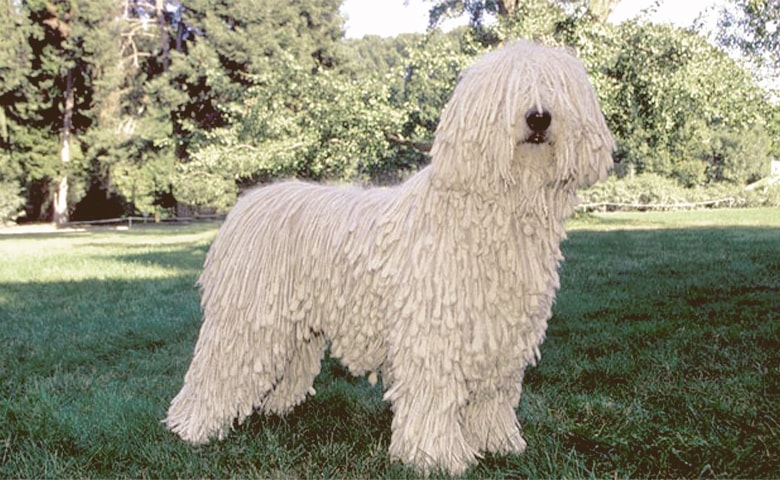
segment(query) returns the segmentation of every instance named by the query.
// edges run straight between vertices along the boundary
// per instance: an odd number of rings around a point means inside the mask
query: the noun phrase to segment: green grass
[[[471,478],[689,477],[780,477],[780,210],[759,209],[656,213],[622,213],[582,216],[571,221],[561,286],[539,366],[528,371],[518,414],[530,447],[523,456],[487,458],[466,474]],[[253,416],[224,441],[201,447],[188,446],[166,431],[160,422],[186,371],[200,324],[196,278],[217,225],[203,225],[29,235],[0,235],[0,476],[5,478],[86,477],[270,477],[411,478],[414,472],[388,460],[391,413],[379,389],[349,375],[335,362],[327,359],[316,386],[318,393],[285,418]]]

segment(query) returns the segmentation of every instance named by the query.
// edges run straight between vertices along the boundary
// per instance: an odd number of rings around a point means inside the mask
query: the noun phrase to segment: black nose
[[[551,121],[551,117],[550,113],[545,110],[540,111],[535,109],[532,109],[526,113],[526,120],[527,124],[532,131],[537,132],[543,132],[547,130],[550,125]]]

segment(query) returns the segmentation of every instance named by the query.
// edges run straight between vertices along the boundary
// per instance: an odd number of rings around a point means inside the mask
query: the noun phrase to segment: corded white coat
[[[567,52],[518,41],[485,55],[462,75],[436,131],[431,164],[397,188],[367,189],[286,182],[256,189],[242,196],[225,221],[209,251],[200,280],[204,321],[184,386],[170,405],[166,425],[184,439],[197,444],[222,437],[255,410],[283,415],[310,395],[326,346],[356,375],[382,373],[385,395],[394,410],[390,456],[429,472],[437,468],[460,474],[484,452],[514,453],[526,448],[514,410],[519,401],[524,368],[537,361],[559,281],[560,243],[565,237],[563,222],[578,204],[575,189],[604,178],[611,165],[612,140],[582,64]],[[527,111],[549,111],[552,120],[543,143],[528,142]]]

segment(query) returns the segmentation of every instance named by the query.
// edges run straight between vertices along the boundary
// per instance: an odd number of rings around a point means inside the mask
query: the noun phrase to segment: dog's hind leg
[[[283,414],[288,412],[294,407],[303,402],[308,392],[313,394],[313,384],[315,377],[320,373],[321,363],[327,345],[326,338],[322,335],[311,335],[308,339],[296,340],[288,353],[288,360],[280,372],[279,380],[263,401],[262,408],[266,413]]]
[[[164,423],[184,440],[194,443],[204,443],[215,437],[220,439],[228,434],[236,420],[240,423],[253,412],[254,408],[260,405],[274,384],[274,372],[257,367],[267,364],[255,356],[265,350],[252,348],[256,343],[246,331],[235,335],[218,335],[219,323],[212,319],[205,322],[189,369],[186,375],[183,387],[172,401]],[[237,322],[240,326],[245,322]]]

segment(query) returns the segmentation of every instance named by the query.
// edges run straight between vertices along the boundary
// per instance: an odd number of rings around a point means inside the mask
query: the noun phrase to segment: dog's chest
[[[383,238],[386,244],[377,249],[384,256],[379,267],[373,273],[375,298],[381,298],[378,315],[404,319],[411,329],[451,329],[463,335],[462,341],[481,349],[501,349],[503,344],[528,333],[528,329],[543,329],[544,325],[531,325],[546,321],[558,281],[557,260],[560,256],[557,238],[550,238],[550,229],[544,227],[542,222],[519,218],[494,203],[478,202],[462,197],[450,199],[426,210],[424,215],[416,215],[416,223],[389,230],[394,235],[408,235],[412,241],[394,242],[391,236]],[[495,331],[485,332],[479,325],[486,322],[496,325]]]

